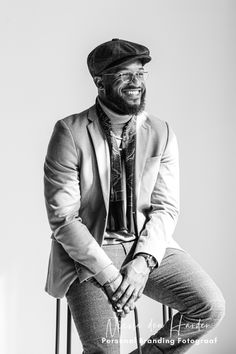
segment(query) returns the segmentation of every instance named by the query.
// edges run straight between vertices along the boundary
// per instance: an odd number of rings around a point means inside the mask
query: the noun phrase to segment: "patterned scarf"
[[[134,233],[134,221],[133,214],[135,210],[135,162],[136,140],[136,116],[134,116],[124,125],[122,136],[122,149],[119,149],[114,133],[113,134],[110,120],[101,107],[97,99],[96,101],[96,110],[99,120],[108,142],[110,152],[111,170],[110,200],[109,207],[109,211],[107,229],[109,231],[127,231],[130,233]],[[126,183],[126,198],[125,195],[125,187],[123,182],[122,163],[125,169]],[[126,201],[126,209],[125,206],[125,199]],[[126,210],[126,216],[125,213],[125,208]]]

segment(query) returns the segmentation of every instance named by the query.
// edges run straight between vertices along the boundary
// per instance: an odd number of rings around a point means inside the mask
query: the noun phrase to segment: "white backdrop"
[[[0,28],[1,62],[0,66],[1,128],[1,243],[0,266],[0,353],[5,354],[50,354],[54,352],[55,300],[44,293],[44,288],[50,244],[50,232],[45,211],[43,193],[43,163],[49,138],[56,120],[72,113],[79,112],[93,104],[97,93],[86,66],[87,55],[96,45],[116,37],[142,43],[150,48],[153,59],[147,67],[150,72],[148,82],[148,110],[171,124],[178,137],[180,152],[181,178],[181,214],[175,235],[181,245],[196,258],[216,281],[223,291],[227,302],[227,314],[221,325],[207,337],[219,339],[216,345],[204,344],[189,351],[194,354],[233,353],[235,348],[233,315],[235,311],[233,271],[235,254],[235,140],[236,42],[236,2],[228,0],[138,0],[62,1],[2,0],[0,4]],[[160,306],[141,298],[139,308],[142,338],[150,335],[152,327],[161,322]],[[81,346],[73,327],[73,353],[79,353]],[[129,326],[133,326],[133,318],[131,314],[125,321],[123,336],[127,336]],[[135,344],[122,346],[122,353],[126,354]]]

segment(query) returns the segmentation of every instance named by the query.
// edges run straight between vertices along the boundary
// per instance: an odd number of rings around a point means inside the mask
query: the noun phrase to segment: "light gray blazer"
[[[46,291],[51,295],[58,298],[63,297],[72,281],[78,276],[83,281],[96,274],[112,262],[101,247],[108,214],[110,183],[110,166],[109,147],[100,126],[94,105],[89,109],[79,114],[72,115],[56,123],[48,148],[45,164],[45,198],[49,222],[52,230],[52,241],[46,286]],[[179,211],[179,182],[178,149],[175,135],[167,123],[144,112],[138,116],[137,127],[136,160],[136,189],[138,229],[140,234],[135,253],[144,252],[153,255],[160,264],[167,247],[181,248],[172,238]],[[80,266],[76,274],[74,261],[80,262]]]

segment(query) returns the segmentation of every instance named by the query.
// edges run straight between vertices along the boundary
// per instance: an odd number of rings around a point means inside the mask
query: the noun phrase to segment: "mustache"
[[[140,92],[145,92],[146,90],[144,86],[140,86],[134,85],[130,84],[132,85],[128,85],[122,88],[122,92],[124,90],[132,90],[133,88],[133,90],[137,89],[142,91]]]

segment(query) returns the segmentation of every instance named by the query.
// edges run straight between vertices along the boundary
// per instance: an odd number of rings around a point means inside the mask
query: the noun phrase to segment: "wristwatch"
[[[156,261],[155,257],[152,256],[152,255],[145,253],[139,253],[134,257],[138,256],[142,256],[145,260],[147,265],[150,270],[150,272],[152,272],[154,268],[155,268],[158,262]]]

